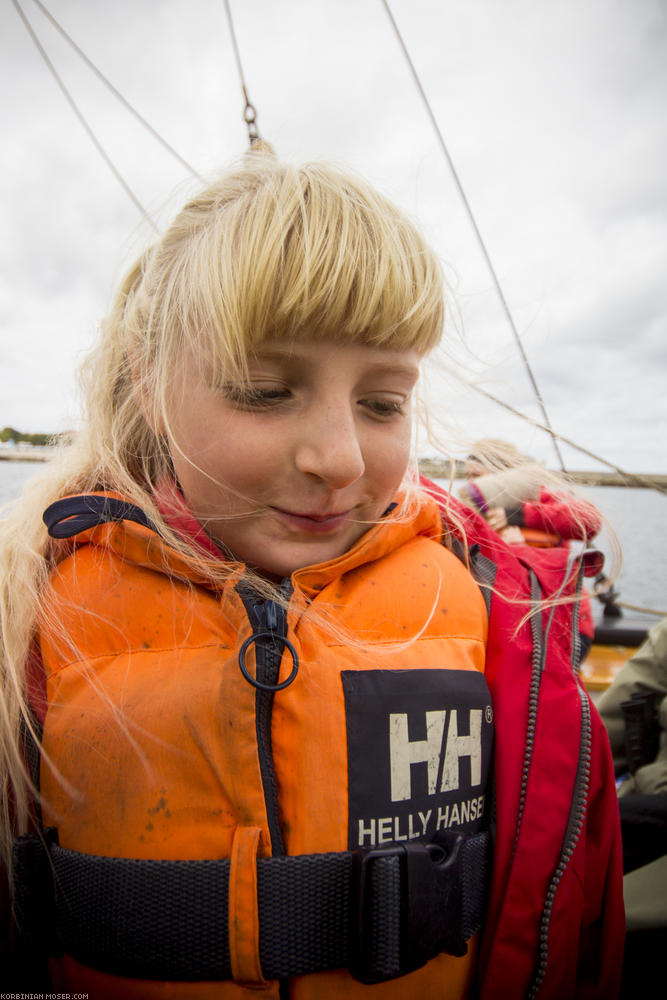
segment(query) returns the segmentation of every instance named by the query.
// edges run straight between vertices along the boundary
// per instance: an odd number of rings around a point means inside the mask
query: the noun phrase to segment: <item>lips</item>
[[[335,531],[343,525],[351,513],[351,509],[338,512],[324,513],[313,513],[293,512],[274,507],[273,509],[282,521],[300,530],[315,534],[324,534]]]

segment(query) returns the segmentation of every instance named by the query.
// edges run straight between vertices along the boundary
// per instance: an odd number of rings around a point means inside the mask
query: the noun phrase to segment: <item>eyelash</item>
[[[289,398],[291,391],[287,388],[256,389],[233,385],[225,385],[224,391],[226,398],[233,403],[240,406],[250,408],[260,408],[275,405]]]
[[[232,403],[242,408],[255,409],[270,408],[290,399],[292,391],[287,387],[279,387],[263,389],[259,388],[256,389],[230,384],[224,387],[225,397]],[[374,418],[387,420],[394,416],[405,414],[405,408],[403,402],[379,399],[370,399],[368,400],[360,400],[360,405],[366,408]]]
[[[386,400],[368,400],[363,403],[375,416],[386,419],[396,415],[404,415],[404,406],[401,402]]]

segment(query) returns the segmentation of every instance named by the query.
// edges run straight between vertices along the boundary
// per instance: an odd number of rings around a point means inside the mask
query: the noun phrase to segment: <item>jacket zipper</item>
[[[531,765],[536,729],[540,685],[546,657],[545,653],[546,647],[543,641],[541,614],[538,609],[538,603],[541,597],[541,590],[536,576],[531,569],[530,574],[531,595],[530,602],[530,619],[533,647],[531,667],[531,681],[529,695],[527,732],[523,763],[517,823],[514,845],[514,852],[517,847],[525,804],[529,774]]]
[[[535,1000],[538,994],[546,974],[548,962],[548,942],[550,925],[556,893],[563,875],[569,865],[583,828],[589,787],[592,732],[590,704],[587,695],[582,686],[578,673],[579,665],[577,661],[578,653],[576,643],[577,636],[573,635],[574,658],[571,664],[575,678],[581,707],[581,735],[577,770],[569,817],[559,861],[548,886],[540,926],[538,955],[534,977],[527,995],[528,1000]],[[578,631],[578,602],[572,617],[572,628]],[[579,572],[575,597],[578,597],[582,583],[583,573]],[[565,580],[569,579],[571,566],[573,562],[569,560]]]
[[[287,609],[282,603],[260,597],[248,587],[239,585],[237,589],[245,607],[255,638],[256,679],[266,685],[273,686],[277,685],[287,634]],[[272,856],[285,856],[285,848],[280,823],[277,786],[272,747],[271,728],[274,691],[256,688],[255,703],[255,723],[258,754],[271,846]],[[292,585],[290,579],[285,579],[279,587],[287,603],[292,593]]]
[[[573,611],[572,625],[573,633],[572,655],[571,660],[574,673],[578,676],[581,668],[581,658],[582,650],[581,637],[579,627],[584,571],[584,562],[582,558],[577,577],[575,596],[578,598]]]

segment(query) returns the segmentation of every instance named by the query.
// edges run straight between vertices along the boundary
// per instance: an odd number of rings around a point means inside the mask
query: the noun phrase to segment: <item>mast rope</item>
[[[43,59],[56,81],[67,101],[105,162],[134,204],[156,232],[160,232],[157,225],[147,210],[139,200],[120,173],[93,131],[72,97],[40,42],[18,1],[12,1],[28,32]]]
[[[633,484],[640,487],[653,489],[657,492],[667,495],[667,489],[659,484],[652,481],[643,475],[628,472],[620,467],[556,432],[550,431],[562,443],[608,467],[627,480],[628,484]],[[533,426],[543,431],[549,430],[543,424],[502,400],[469,380],[465,380],[466,385],[473,390]]]
[[[186,168],[189,173],[202,182],[202,177],[150,124],[132,105],[86,55],[40,0],[33,0],[45,16],[91,70],[111,92],[147,131],[162,145],[164,149]]]
[[[667,489],[640,475],[630,473],[553,430],[509,308],[447,147],[402,37],[386,0],[382,0],[425,106],[478,240],[506,315],[523,359],[544,418],[543,424],[471,382],[467,383],[472,389],[526,422],[550,435],[562,470],[566,472],[558,446],[559,441],[613,470],[629,482],[667,495]],[[40,42],[18,1],[12,1],[33,42],[71,107],[107,165],[141,214],[158,233],[158,226],[126,182],[99,141],[72,97]],[[193,176],[202,179],[195,169],[142,117],[91,61],[50,13],[40,0],[32,0],[89,67],[117,98],[169,153],[175,157]],[[233,24],[229,0],[224,0],[242,90],[245,101],[244,118],[247,124],[250,145],[262,141],[257,127],[256,110],[249,99],[238,46]]]
[[[230,35],[237,65],[240,81],[242,93],[245,101],[245,106],[243,116],[247,126],[249,143],[251,148],[257,143],[262,142],[257,123],[257,112],[249,97],[234,26],[232,16],[229,0],[224,0],[224,3],[229,26]]]
[[[437,121],[400,31],[389,6],[388,0],[381,0],[404,55],[450,170],[491,276],[504,313],[512,332],[528,376],[542,413],[544,422],[542,427],[551,437],[561,471],[566,472],[565,467],[558,443],[562,438],[552,429],[544,403],[514,320],[482,236],[452,159]]]

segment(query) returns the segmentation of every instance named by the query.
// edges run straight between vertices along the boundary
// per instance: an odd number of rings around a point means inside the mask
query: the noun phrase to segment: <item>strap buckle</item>
[[[448,831],[431,843],[408,842],[375,849],[360,850],[353,853],[350,942],[350,972],[361,982],[371,984],[402,976],[422,966],[443,951],[460,957],[467,952],[462,885],[463,880],[461,850],[465,838],[460,832]]]

